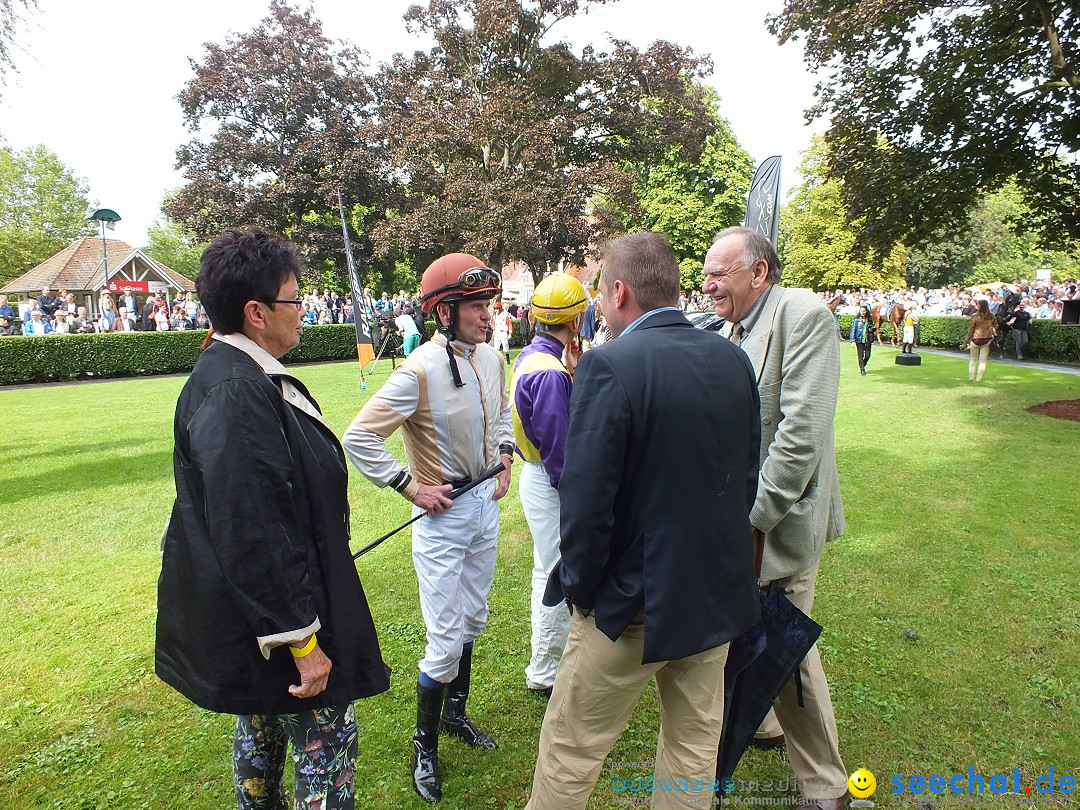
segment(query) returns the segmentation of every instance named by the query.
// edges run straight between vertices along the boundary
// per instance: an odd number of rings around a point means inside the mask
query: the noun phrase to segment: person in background
[[[87,311],[85,307],[79,307],[77,311],[77,316],[75,320],[73,331],[77,334],[92,334],[96,332],[96,328],[88,316]]]
[[[1031,321],[1031,316],[1027,311],[1026,301],[1021,300],[1007,322],[1013,336],[1017,361],[1023,359],[1023,349],[1029,344],[1029,329]]]
[[[0,294],[0,316],[6,316],[12,322],[15,318],[15,313],[13,309],[9,304],[7,295]]]
[[[110,331],[113,323],[116,317],[116,308],[111,293],[107,290],[102,290],[99,295],[98,303],[99,315],[99,319],[105,322],[105,327],[100,331]]]
[[[387,691],[389,675],[349,546],[348,468],[339,441],[306,388],[278,360],[300,341],[299,257],[295,246],[259,228],[226,230],[204,251],[196,286],[216,328],[178,398],[174,422],[174,472],[176,497],[164,535],[158,590],[155,671],[163,681],[206,710],[236,715],[232,760],[235,795],[239,810],[278,810],[288,799],[283,783],[289,742],[296,776],[291,806],[308,810],[352,810],[359,743],[354,700]]]
[[[905,353],[909,353],[913,351],[914,346],[916,339],[916,331],[919,321],[919,316],[917,311],[912,304],[908,302],[904,317],[902,331],[902,346],[901,351]]]
[[[510,337],[513,331],[513,320],[504,309],[501,301],[496,300],[493,305],[492,322],[493,347],[505,356],[508,365],[510,362]]]
[[[428,333],[424,314],[421,307],[417,304],[407,308],[405,312],[411,312],[413,318],[419,334],[419,344],[425,343],[430,339]]]
[[[60,300],[51,294],[51,288],[47,285],[42,288],[41,295],[37,296],[38,309],[43,313],[43,320],[47,321],[53,317],[56,311],[61,305]]]
[[[70,333],[71,329],[69,323],[69,319],[74,322],[74,316],[70,316],[66,310],[62,308],[57,311],[54,318],[52,333],[58,335],[65,335]]]
[[[30,312],[31,318],[30,323],[24,323],[23,328],[24,334],[28,336],[42,336],[52,334],[53,329],[49,322],[43,316],[42,309],[35,309]]]
[[[110,329],[111,332],[129,332],[136,331],[134,317],[130,315],[127,308],[123,306],[119,308],[118,315]]]
[[[141,308],[139,317],[140,327],[142,331],[156,331],[156,326],[155,316],[156,314],[156,306],[153,297],[148,295],[142,308]]]
[[[986,299],[978,299],[976,306],[976,312],[970,319],[968,332],[961,349],[970,349],[969,374],[969,381],[982,381],[985,371],[992,341],[997,334],[997,319],[990,311]]]
[[[179,331],[185,331],[193,328],[193,323],[190,318],[183,302],[177,302],[174,306],[170,324],[171,329]]]
[[[412,352],[420,343],[420,334],[418,330],[410,308],[410,312],[404,312],[399,309],[395,311],[395,324],[403,340],[403,344],[402,348],[404,356],[408,357]]]
[[[584,286],[575,278],[563,272],[545,277],[535,289],[531,302],[538,334],[517,358],[511,384],[514,435],[518,452],[525,461],[519,480],[519,498],[533,541],[531,612],[531,658],[525,670],[526,687],[549,698],[570,628],[570,615],[562,604],[551,607],[542,604],[547,581],[560,556],[560,506],[558,485],[562,473],[569,420],[573,370],[581,353],[574,340],[580,332],[588,302]]]
[[[865,368],[871,354],[874,337],[876,331],[868,307],[863,305],[859,307],[858,314],[852,322],[850,330],[850,341],[856,348],[860,374],[865,376],[866,372]]]
[[[164,300],[158,299],[155,303],[155,307],[154,318],[156,331],[169,331],[171,327],[171,321],[169,315],[167,304]]]
[[[187,292],[183,302],[183,306],[190,320],[194,323],[196,320],[200,307],[199,303],[195,301],[193,294],[191,292]]]
[[[0,337],[13,336],[17,336],[22,335],[22,330],[20,326],[14,323],[12,318],[5,314],[0,314]]]
[[[132,316],[135,316],[138,311],[138,307],[137,300],[134,294],[127,290],[120,298],[120,304],[125,307]]]

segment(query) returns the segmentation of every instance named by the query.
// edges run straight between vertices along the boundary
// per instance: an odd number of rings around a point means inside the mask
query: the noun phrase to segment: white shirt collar
[[[213,332],[212,339],[225,343],[246,353],[260,366],[267,375],[274,376],[291,376],[284,366],[264,349],[241,332],[225,334]]]

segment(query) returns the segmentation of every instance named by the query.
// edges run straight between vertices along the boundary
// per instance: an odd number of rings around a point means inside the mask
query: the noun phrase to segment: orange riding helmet
[[[451,253],[434,260],[423,273],[421,285],[421,310],[429,315],[439,303],[445,301],[449,303],[480,298],[492,298],[501,291],[501,276],[473,255],[465,253]]]

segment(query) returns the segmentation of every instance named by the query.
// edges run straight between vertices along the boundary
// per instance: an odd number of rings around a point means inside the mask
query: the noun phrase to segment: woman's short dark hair
[[[215,330],[224,334],[241,332],[244,321],[244,307],[248,301],[272,302],[290,275],[299,280],[304,263],[294,244],[258,226],[250,226],[243,229],[235,228],[227,229],[204,250],[196,283],[198,296]]]

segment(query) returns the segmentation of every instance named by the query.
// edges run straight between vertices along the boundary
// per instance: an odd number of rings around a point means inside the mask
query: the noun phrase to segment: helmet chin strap
[[[450,314],[449,324],[438,326],[438,330],[446,339],[446,348],[451,372],[455,386],[460,388],[465,385],[461,378],[452,344],[456,337],[457,309],[457,302],[447,303]],[[436,317],[438,320],[438,314],[436,311]]]

